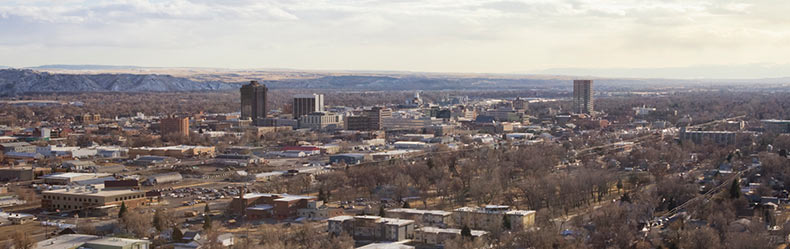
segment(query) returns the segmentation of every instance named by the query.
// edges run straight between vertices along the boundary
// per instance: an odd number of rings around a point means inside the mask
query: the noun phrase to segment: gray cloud
[[[654,67],[703,64],[710,60],[726,63],[789,63],[788,59],[776,55],[790,52],[783,44],[790,39],[790,17],[783,12],[790,4],[780,0],[436,0],[429,1],[403,0],[222,0],[58,0],[14,0],[0,2],[0,51],[11,53],[0,60],[0,64],[17,65],[50,64],[52,58],[59,58],[58,63],[88,63],[131,64],[124,55],[144,54],[148,61],[134,58],[144,65],[169,66],[257,67],[262,66],[303,68],[515,72],[555,67],[593,67],[642,66]]]

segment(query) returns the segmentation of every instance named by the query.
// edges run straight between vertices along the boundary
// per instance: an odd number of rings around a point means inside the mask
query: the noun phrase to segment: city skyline
[[[0,62],[2,66],[21,67],[49,64],[92,64],[170,67],[259,68],[288,68],[310,70],[385,70],[427,72],[494,73],[552,73],[601,76],[624,76],[627,72],[607,72],[612,69],[658,69],[645,74],[652,77],[710,77],[722,73],[731,78],[753,77],[749,70],[757,64],[771,72],[761,72],[760,76],[781,77],[790,61],[782,55],[790,51],[784,45],[790,38],[782,9],[789,4],[781,1],[692,1],[680,3],[660,1],[461,1],[399,1],[337,2],[315,1],[285,2],[228,1],[218,4],[207,1],[84,1],[76,0],[53,3],[42,1],[10,1],[0,4],[0,51],[6,55]],[[664,72],[659,68],[703,68],[695,73]]]

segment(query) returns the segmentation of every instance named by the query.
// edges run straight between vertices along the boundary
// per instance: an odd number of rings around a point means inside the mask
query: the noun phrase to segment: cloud
[[[657,67],[702,64],[712,60],[724,63],[788,63],[790,59],[776,55],[790,53],[783,44],[790,39],[790,17],[784,13],[790,4],[780,0],[435,0],[428,1],[404,0],[131,0],[12,0],[0,2],[0,50],[12,52],[0,60],[0,64],[29,65],[57,63],[76,63],[138,64],[157,66],[274,67],[341,69],[379,69],[435,71],[517,72],[554,67],[601,67],[634,66]]]

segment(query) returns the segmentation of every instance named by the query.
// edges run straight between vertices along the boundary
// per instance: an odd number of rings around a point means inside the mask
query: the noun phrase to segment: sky
[[[89,64],[163,67],[280,68],[322,70],[376,70],[479,73],[543,73],[615,76],[625,73],[648,77],[769,77],[790,76],[790,5],[788,0],[441,0],[424,1],[404,0],[201,0],[0,0],[0,66],[24,67],[51,64]]]

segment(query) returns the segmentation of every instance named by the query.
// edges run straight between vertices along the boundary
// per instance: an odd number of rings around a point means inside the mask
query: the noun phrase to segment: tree
[[[471,229],[466,225],[465,224],[461,230],[461,236],[465,238],[473,238],[472,236]]]
[[[126,231],[134,235],[139,238],[146,237],[148,236],[153,224],[150,223],[153,219],[150,214],[141,214],[137,212],[126,212],[121,219],[121,221],[124,226]]]
[[[15,249],[31,249],[35,247],[35,241],[30,237],[28,233],[25,233],[21,231],[16,231],[13,236],[13,244]]]
[[[405,208],[410,208],[410,205],[408,201],[404,201],[404,203],[402,207]]]
[[[204,208],[204,211],[205,215],[208,215],[209,211],[210,213],[210,208],[208,204],[207,202]]]
[[[125,202],[122,202],[118,215],[119,218],[123,218],[124,216],[127,212],[127,208],[125,204]]]
[[[506,214],[504,216],[503,214],[503,219],[502,224],[504,229],[507,230],[511,230],[512,225],[511,224],[510,220]]]
[[[323,188],[321,188],[320,190],[319,188],[318,199],[320,201],[324,201],[324,202],[326,201],[326,197],[324,193]]]
[[[383,205],[381,205],[379,209],[379,216],[381,217],[385,217],[385,210]]]
[[[626,202],[630,203],[632,202],[629,194],[627,192],[622,195],[621,200],[622,202]]]
[[[181,230],[176,225],[175,227],[174,225],[173,230],[171,237],[173,241],[181,241],[183,238],[183,234]]]
[[[160,232],[164,230],[169,226],[173,224],[173,217],[167,212],[163,210],[159,209],[157,209],[154,214],[153,222],[153,226]]]
[[[740,188],[739,179],[735,178],[737,179],[734,179],[731,185],[729,193],[730,194],[730,198],[735,199],[739,198],[740,196]]]
[[[211,217],[208,215],[207,214],[204,218],[204,222],[203,227],[204,230],[208,230],[211,229],[212,225]]]

